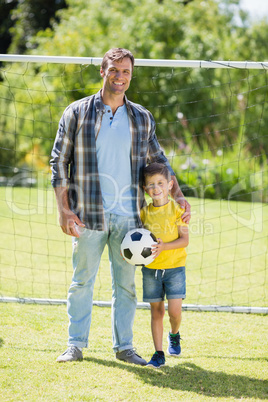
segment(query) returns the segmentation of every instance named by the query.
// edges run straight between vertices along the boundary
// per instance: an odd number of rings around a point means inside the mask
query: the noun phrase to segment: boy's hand
[[[158,244],[156,244],[152,245],[152,254],[154,258],[154,259],[159,256],[159,255],[164,249],[164,245],[165,243],[161,240],[163,239],[158,238],[157,240]]]

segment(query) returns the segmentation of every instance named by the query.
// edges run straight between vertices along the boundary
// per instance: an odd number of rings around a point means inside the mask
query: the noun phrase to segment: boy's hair
[[[146,179],[148,177],[150,177],[156,174],[160,174],[164,176],[168,182],[171,180],[171,174],[167,166],[161,163],[153,162],[144,168],[143,175],[143,180],[145,185]]]
[[[120,62],[124,59],[123,58],[127,57],[131,60],[132,66],[132,71],[134,67],[134,57],[132,53],[128,50],[123,48],[112,48],[106,52],[104,56],[101,64],[101,68],[104,70],[106,69],[108,64],[108,60],[116,61]]]

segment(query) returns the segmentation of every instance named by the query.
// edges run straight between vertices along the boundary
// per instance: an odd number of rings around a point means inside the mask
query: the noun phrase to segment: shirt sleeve
[[[50,161],[52,173],[51,182],[53,187],[67,187],[69,182],[68,174],[69,166],[71,162],[73,157],[74,143],[74,137],[76,130],[77,124],[77,120],[73,110],[71,106],[68,106],[64,112],[60,120],[55,140],[51,154],[52,157]]]
[[[182,221],[181,217],[185,211],[185,209],[183,209],[178,205],[176,205],[176,222],[177,226],[188,226],[188,224]]]

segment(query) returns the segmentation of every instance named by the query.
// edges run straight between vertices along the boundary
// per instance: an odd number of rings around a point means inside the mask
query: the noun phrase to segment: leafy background
[[[0,26],[2,53],[10,53],[67,56],[86,56],[101,57],[110,47],[125,47],[131,49],[136,58],[171,59],[265,61],[267,56],[266,48],[268,19],[251,22],[248,14],[240,8],[240,0],[209,0],[203,1],[149,0],[145,2],[135,0],[101,1],[94,0],[22,1],[9,1],[0,3],[0,13],[3,17]],[[152,112],[157,122],[157,134],[161,144],[169,156],[186,195],[210,198],[227,198],[235,185],[241,186],[235,199],[248,201],[258,192],[257,201],[267,201],[267,176],[266,172],[268,147],[267,134],[268,117],[267,108],[267,74],[265,65],[262,70],[214,69],[193,69],[136,68],[128,95],[130,99],[142,104]],[[70,102],[96,92],[101,86],[98,68],[90,66],[58,65],[4,64],[1,69],[0,104],[2,112],[0,122],[0,175],[8,177],[22,171],[32,174],[41,169],[46,170],[60,115]],[[251,179],[256,172],[260,180]]]

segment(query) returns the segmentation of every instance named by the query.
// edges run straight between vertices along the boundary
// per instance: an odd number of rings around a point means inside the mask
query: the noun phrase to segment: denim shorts
[[[151,269],[144,267],[142,268],[143,280],[143,301],[151,303],[154,302],[164,301],[166,295],[167,300],[169,299],[185,299],[186,295],[186,282],[185,267],[181,267],[163,270],[157,269]]]

